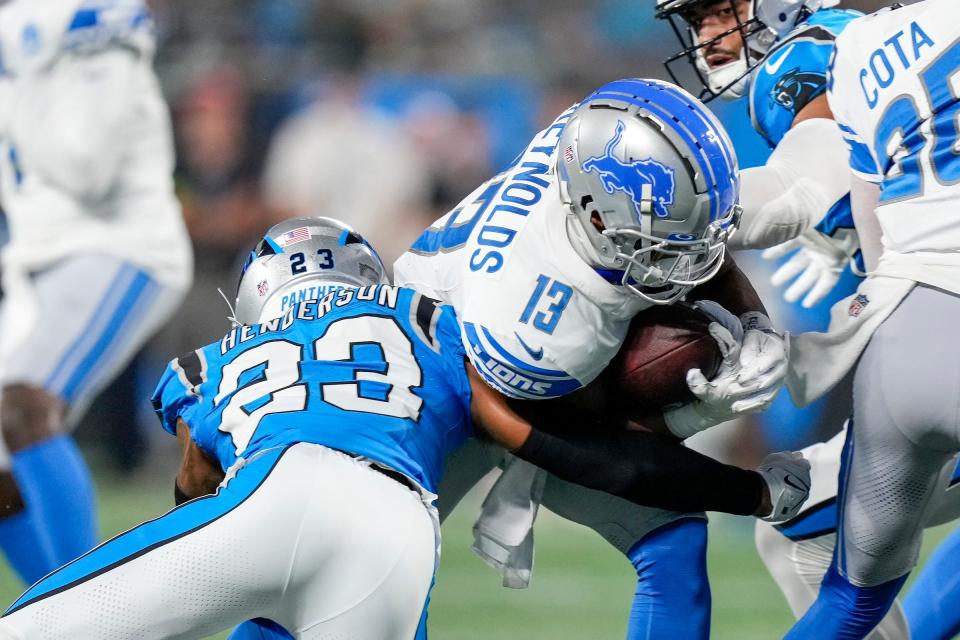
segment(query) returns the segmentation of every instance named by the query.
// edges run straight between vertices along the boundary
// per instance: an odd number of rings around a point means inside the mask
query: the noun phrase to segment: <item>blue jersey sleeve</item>
[[[465,368],[467,356],[461,337],[461,332],[454,308],[449,305],[441,305],[436,330],[437,340],[440,346],[448,374],[450,384],[461,399],[467,415],[470,415],[470,406],[472,398],[472,392]]]
[[[199,404],[200,400],[196,386],[190,380],[188,376],[192,374],[193,363],[201,361],[196,351],[170,361],[164,372],[151,399],[154,409],[160,420],[162,428],[175,436],[178,418],[184,416],[194,407]]]
[[[860,12],[839,10],[821,10],[799,26],[774,47],[752,73],[749,101],[750,115],[755,128],[772,147],[776,146],[791,127],[798,113],[827,90],[827,74],[836,36],[854,19],[860,16]]]

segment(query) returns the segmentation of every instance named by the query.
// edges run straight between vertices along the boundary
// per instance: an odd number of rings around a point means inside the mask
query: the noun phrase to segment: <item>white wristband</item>
[[[767,315],[759,311],[751,311],[743,313],[739,317],[743,331],[756,330],[768,333],[776,333],[771,321]]]

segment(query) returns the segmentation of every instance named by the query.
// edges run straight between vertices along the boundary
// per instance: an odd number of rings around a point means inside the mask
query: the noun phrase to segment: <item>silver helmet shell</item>
[[[576,217],[582,235],[595,249],[595,267],[603,276],[653,304],[668,304],[683,295],[687,290],[710,279],[719,270],[724,258],[726,241],[739,222],[739,176],[735,152],[722,126],[699,100],[672,84],[655,80],[631,79],[606,84],[580,104],[561,133],[556,161],[561,196],[570,214]]]
[[[382,261],[371,245],[349,226],[335,219],[323,217],[310,217],[287,220],[271,227],[249,256],[242,270],[237,292],[234,314],[235,321],[244,324],[253,324],[280,316],[291,305],[304,299],[317,299],[330,292],[342,287],[359,287],[388,282]]]
[[[803,19],[819,9],[836,6],[839,0],[749,0],[748,14],[746,20],[741,20],[736,9],[736,0],[656,0],[656,18],[668,20],[681,44],[681,50],[666,60],[665,65],[672,79],[681,84],[673,65],[683,59],[692,65],[702,86],[701,99],[708,100],[718,97],[733,100],[744,96],[748,87],[749,73],[762,61],[773,45],[796,27]],[[737,24],[730,29],[709,39],[701,40],[695,27],[687,18],[696,8],[728,2],[737,18]],[[736,32],[743,40],[739,58],[715,69],[709,69],[704,53],[709,47]]]

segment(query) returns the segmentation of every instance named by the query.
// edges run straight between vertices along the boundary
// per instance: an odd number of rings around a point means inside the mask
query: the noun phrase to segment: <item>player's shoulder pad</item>
[[[176,422],[189,408],[199,403],[201,399],[201,386],[207,379],[207,359],[203,349],[198,349],[179,356],[170,362],[164,372],[151,398],[151,402],[163,428],[172,434],[176,434]]]
[[[418,339],[426,346],[438,353],[442,352],[445,340],[450,332],[448,325],[451,321],[456,324],[455,315],[452,308],[435,299],[409,288],[404,287],[399,289],[408,300],[410,326]],[[449,308],[448,314],[443,312]]]
[[[141,55],[152,56],[155,46],[155,30],[151,14],[142,0],[85,0],[79,3],[61,2],[37,2],[33,0],[22,0],[3,7],[0,22],[0,42],[2,46],[3,66],[10,75],[20,75],[40,72],[49,67],[64,53],[89,55],[110,49],[123,48]]]
[[[154,47],[154,26],[152,16],[142,0],[86,0],[76,9],[64,33],[62,46],[65,51],[86,54],[94,53],[111,48],[125,48],[141,55],[152,55]]]
[[[776,146],[791,127],[798,113],[812,101],[827,90],[827,71],[837,36],[854,20],[863,14],[853,11],[828,9],[819,11],[799,25],[776,44],[754,70],[751,80],[750,95],[750,111],[755,129],[766,139],[771,146]]]
[[[543,345],[532,345],[515,332],[512,336],[496,333],[481,325],[469,322],[462,322],[463,341],[469,359],[478,372],[488,384],[505,395],[520,399],[542,400],[563,396],[581,387],[581,382],[556,365],[550,354],[545,352]]]

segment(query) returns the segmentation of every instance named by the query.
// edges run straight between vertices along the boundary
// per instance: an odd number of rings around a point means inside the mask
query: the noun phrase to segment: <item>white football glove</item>
[[[802,302],[802,308],[810,308],[816,304],[834,288],[844,268],[859,248],[859,240],[854,230],[840,229],[832,236],[828,236],[814,229],[808,229],[795,239],[765,250],[762,254],[763,259],[775,260],[795,252],[791,258],[777,269],[771,278],[771,283],[778,287],[794,280],[784,293],[784,299],[792,304],[806,294]]]
[[[769,320],[760,312],[751,312],[738,319],[714,301],[698,301],[695,306],[714,318],[707,330],[717,343],[723,359],[717,373],[709,381],[700,369],[692,369],[687,372],[686,381],[696,400],[664,412],[664,420],[671,433],[682,439],[743,414],[760,412],[767,409],[783,383],[787,368],[785,343],[781,337],[772,331]]]
[[[760,312],[747,312],[740,317],[744,332],[740,355],[740,369],[737,380],[745,388],[753,386],[757,389],[750,397],[740,401],[734,408],[740,413],[754,413],[767,410],[784,382],[788,367],[788,359],[786,343],[782,336],[775,332],[768,317]]]
[[[808,498],[811,485],[810,464],[799,452],[779,452],[768,455],[755,470],[763,477],[769,491],[772,508],[771,513],[760,518],[763,520],[775,523],[789,520],[796,516]]]

